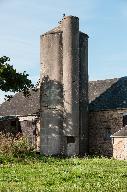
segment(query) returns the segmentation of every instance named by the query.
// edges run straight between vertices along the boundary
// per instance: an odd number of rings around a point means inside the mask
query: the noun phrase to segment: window
[[[123,114],[123,127],[127,125],[127,114]]]
[[[16,126],[16,121],[11,121],[11,126]]]
[[[104,140],[111,140],[111,134],[112,136],[111,129],[112,128],[107,128],[105,129]]]
[[[67,143],[75,143],[75,137],[73,136],[67,136]]]

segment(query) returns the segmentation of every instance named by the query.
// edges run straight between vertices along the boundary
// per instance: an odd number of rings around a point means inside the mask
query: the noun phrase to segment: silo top
[[[41,35],[42,36],[43,36],[56,33],[62,33],[63,31],[63,21],[67,19],[67,20],[70,19],[74,19],[79,20],[79,18],[75,16],[69,15],[71,16],[64,16],[61,21],[57,22],[60,24],[58,26],[47,32]],[[89,36],[88,35],[82,32],[79,33],[81,33],[85,35],[86,35],[87,39]]]

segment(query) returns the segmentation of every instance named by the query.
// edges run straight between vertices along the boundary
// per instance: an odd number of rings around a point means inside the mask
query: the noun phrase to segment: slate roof
[[[60,25],[47,32],[41,35],[42,36],[50,34],[59,33],[63,32],[62,31],[62,26]]]
[[[24,97],[22,93],[19,93],[15,94],[15,96],[9,101],[5,101],[5,102],[1,104],[0,109],[0,116],[6,116],[19,115],[24,116],[29,114],[30,115],[34,114],[38,112],[40,107],[39,102],[40,95],[39,88],[37,92],[31,91],[31,96],[27,97]]]
[[[118,79],[102,80],[89,82],[89,102],[90,100],[89,109],[91,111],[105,110],[112,109],[118,109],[127,108],[127,77],[123,77]]]
[[[104,80],[92,81],[89,82],[89,109],[90,111],[94,111],[112,109],[118,109],[127,108],[127,77],[123,77],[118,79],[117,78]],[[25,98],[22,93],[18,93],[9,101],[4,102],[0,107],[0,116],[17,115],[23,115],[34,114],[39,111],[40,106],[39,101],[40,95],[39,88],[37,92],[32,91],[30,96],[29,98]]]
[[[124,127],[117,132],[112,135],[111,137],[127,137],[127,126]]]
[[[89,101],[91,102],[93,101],[108,89],[115,83],[120,79],[116,78],[114,79],[108,79],[104,80],[90,81],[89,84]]]

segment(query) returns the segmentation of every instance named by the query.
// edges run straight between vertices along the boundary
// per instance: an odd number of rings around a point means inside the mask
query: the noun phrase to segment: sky
[[[40,61],[40,35],[53,28],[57,26],[59,21],[62,19],[64,12],[66,16],[71,15],[79,17],[80,21],[80,30],[88,34],[89,36],[89,80],[110,79],[118,77],[127,76],[127,0],[59,0],[0,0],[0,57],[5,55],[11,58],[11,62],[9,63],[15,67],[19,73],[25,71],[29,74],[29,77],[34,84],[39,79]],[[3,102],[4,92],[0,91],[0,103]]]

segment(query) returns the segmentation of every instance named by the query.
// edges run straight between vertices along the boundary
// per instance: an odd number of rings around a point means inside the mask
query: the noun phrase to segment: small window
[[[11,121],[11,126],[16,126],[16,121]]]
[[[106,128],[105,131],[104,140],[111,140],[111,134],[112,136],[111,129],[112,128]]]
[[[112,144],[114,144],[114,136],[112,139]]]
[[[127,115],[123,115],[123,127],[127,125]]]
[[[73,136],[67,136],[67,143],[75,143],[75,137]]]

